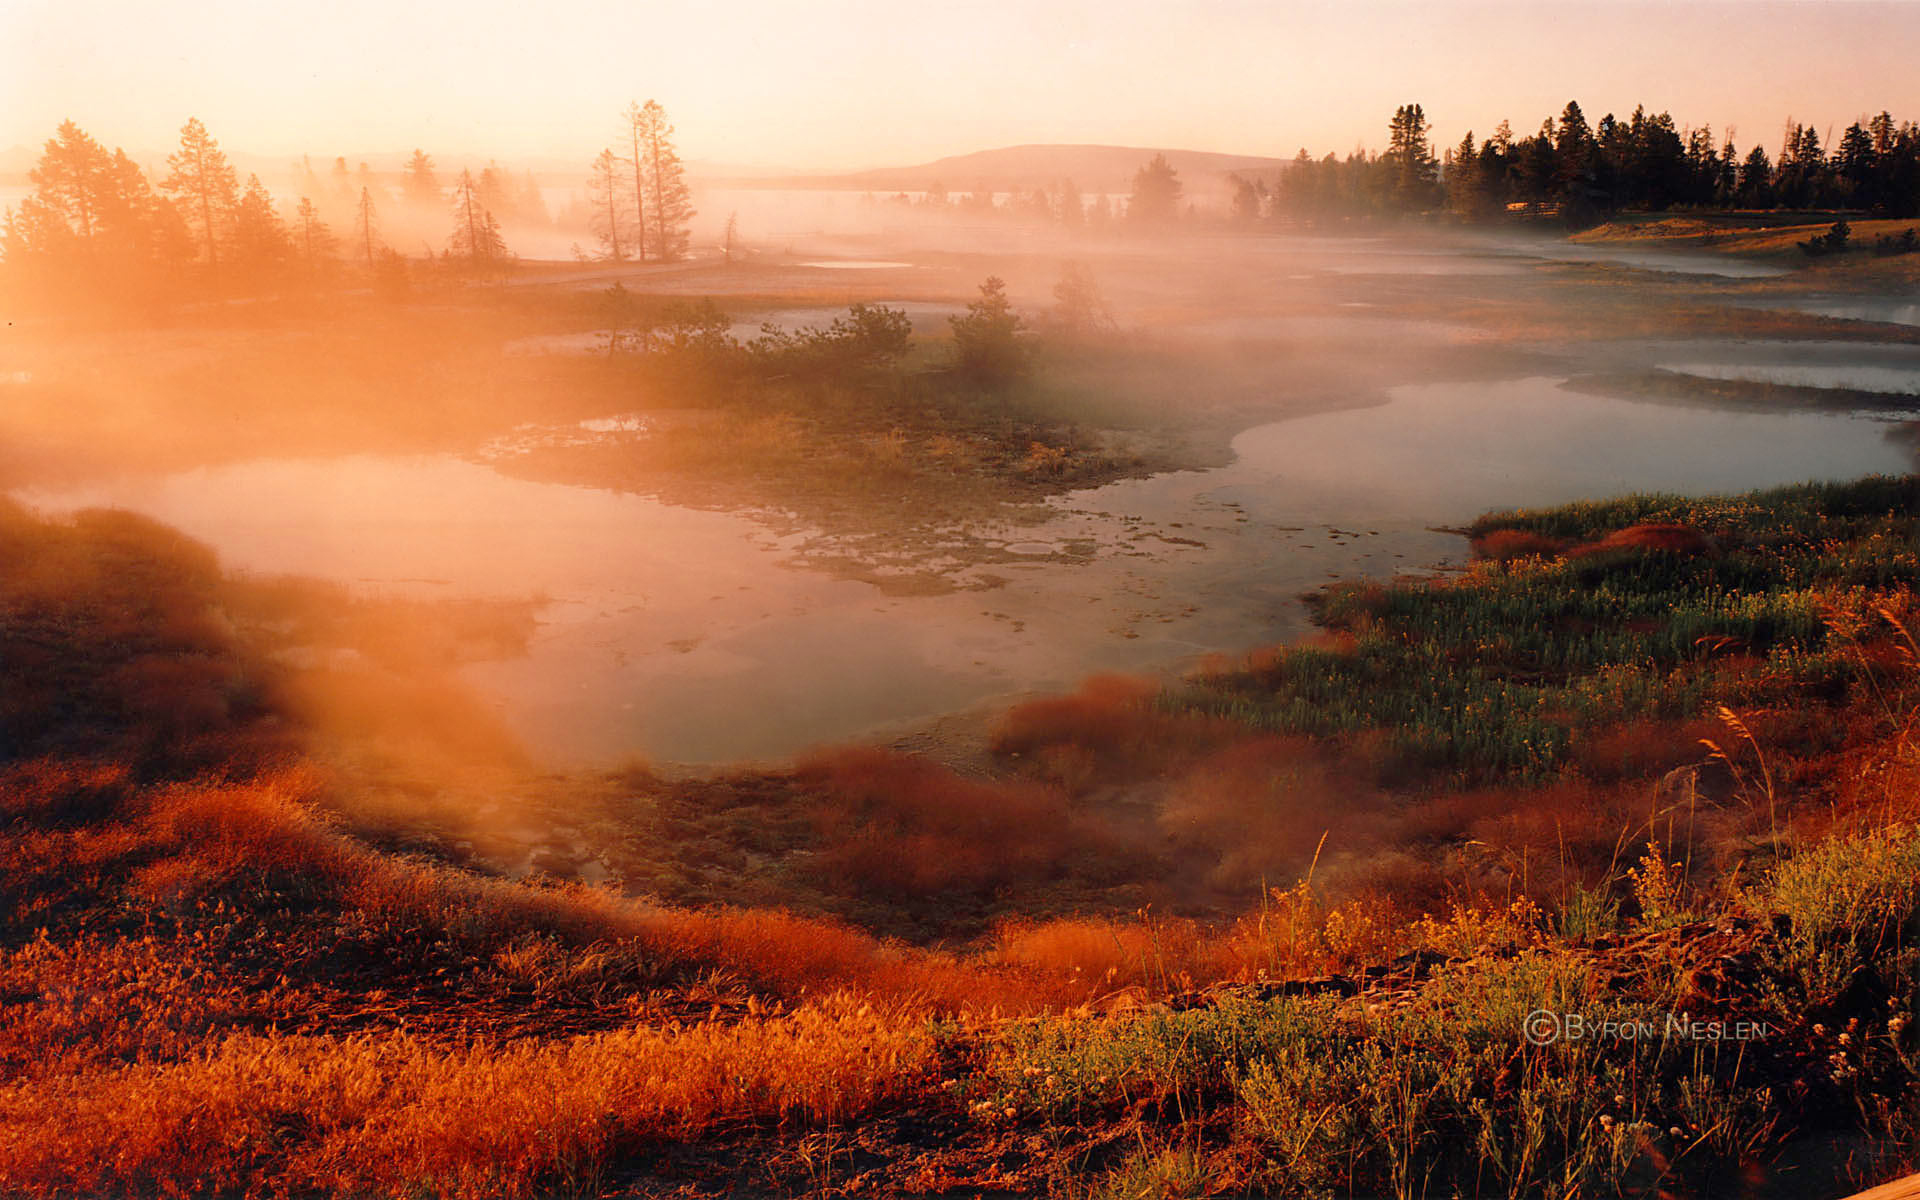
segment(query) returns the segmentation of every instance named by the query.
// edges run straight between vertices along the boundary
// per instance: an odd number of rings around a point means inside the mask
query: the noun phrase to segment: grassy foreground
[[[0,511],[0,1194],[525,1196],[720,1193],[1209,1195],[1813,1195],[1913,1168],[1920,1146],[1914,1004],[1920,973],[1920,665],[1914,660],[1917,482],[1907,477],[1710,500],[1644,497],[1485,518],[1473,530],[1482,561],[1455,578],[1331,590],[1319,642],[1258,654],[1160,697],[1113,685],[1009,713],[997,744],[1020,781],[957,794],[927,768],[801,773],[852,816],[808,846],[858,872],[885,868],[853,817],[881,812],[908,857],[1063,836],[1053,827],[1115,817],[1155,783],[1163,828],[1277,871],[1242,915],[1184,919],[1107,911],[998,925],[957,948],[917,947],[775,908],[675,907],[608,889],[506,877],[372,844],[357,825],[354,777],[321,764],[308,682],[279,650],[297,621],[176,534],[120,514],[57,523]],[[917,788],[979,803],[978,825],[918,810]],[[983,885],[1020,898],[1032,880],[988,872]]]

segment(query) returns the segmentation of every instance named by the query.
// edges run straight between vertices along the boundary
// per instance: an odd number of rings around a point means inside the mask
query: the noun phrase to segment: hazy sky
[[[903,163],[1023,141],[1107,142],[1277,154],[1379,145],[1396,104],[1422,102],[1443,145],[1509,117],[1521,134],[1577,96],[1591,119],[1641,103],[1775,149],[1788,115],[1826,127],[1881,108],[1920,119],[1920,3],[1607,2],[1539,0],[1529,3],[1292,3],[1279,0],[557,0],[341,0],[321,5],[279,0],[0,0],[0,147],[39,144],[68,116],[106,142],[141,152],[167,148],[188,115],[199,115],[227,148],[271,154],[388,154],[421,144],[446,162],[468,156],[587,158],[615,135],[617,113],[629,99],[659,98],[677,122],[682,153],[693,160],[838,168]]]

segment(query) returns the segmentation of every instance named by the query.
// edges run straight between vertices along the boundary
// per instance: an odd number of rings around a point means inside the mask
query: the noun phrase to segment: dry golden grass
[[[1572,236],[1575,242],[1639,244],[1713,250],[1727,253],[1790,254],[1798,259],[1798,243],[1827,232],[1834,222],[1831,217],[1819,220],[1796,219],[1791,213],[1762,217],[1763,223],[1745,224],[1694,218],[1625,219]],[[1915,218],[1849,219],[1851,242],[1860,252],[1853,257],[1869,259],[1872,242],[1880,236],[1896,236],[1920,224]]]
[[[1217,983],[1354,972],[1410,951],[1520,959],[1636,921],[1657,932],[1702,914],[1786,908],[1800,937],[1789,965],[1830,1000],[1867,955],[1900,948],[1912,915],[1912,839],[1878,832],[1920,816],[1913,691],[1915,599],[1900,589],[1828,594],[1825,625],[1870,685],[1814,706],[1792,691],[1711,721],[1607,724],[1548,783],[1390,789],[1371,745],[1265,734],[1156,707],[1141,682],[1115,678],[1010,712],[995,748],[1030,777],[985,781],[876,749],[823,753],[760,792],[816,838],[802,858],[839,887],[901,906],[1007,896],[1033,913],[1087,862],[1137,881],[1123,832],[1157,844],[1198,885],[1215,876],[1208,908],[1101,916],[1060,903],[1064,918],[1004,921],[984,943],[956,951],[906,947],[837,922],[766,910],[673,908],[603,889],[512,881],[376,851],[339,821],[341,780],[293,755],[243,755],[244,714],[185,703],[217,687],[158,668],[203,657],[241,681],[258,668],[218,619],[218,580],[191,547],[115,518],[56,528],[17,518],[0,524],[17,547],[0,598],[57,633],[68,678],[129,703],[89,755],[44,754],[0,769],[0,1196],[421,1194],[514,1198],[594,1189],[670,1144],[757,1137],[782,1145],[910,1108],[961,1122],[962,1092],[1002,1047],[1061,1013],[1144,1007],[1148,1027],[1239,1020],[1208,1013],[1166,1022],[1154,1001]],[[1735,888],[1750,859],[1812,847],[1760,892]],[[1657,782],[1688,739],[1717,777]],[[1347,664],[1362,652],[1351,628],[1313,650]],[[1643,524],[1637,548],[1706,549]],[[177,747],[198,738],[219,768],[192,774]],[[1100,1051],[1096,1082],[1137,1052],[1123,1041]],[[1459,1081],[1461,1097],[1495,1078],[1492,1061]],[[1491,1046],[1508,1055],[1512,1022],[1498,1013]],[[1016,1072],[1020,1086],[1052,1087],[1039,1063]]]
[[[658,1140],[690,1140],[724,1122],[840,1123],[925,1085],[933,1013],[1048,1007],[1073,993],[1031,972],[966,964],[950,956],[896,949],[849,929],[775,913],[665,911],[590,889],[544,890],[377,855],[335,830],[312,806],[319,777],[300,771],[238,783],[184,783],[133,789],[119,772],[39,762],[0,775],[1,862],[10,922],[50,921],[57,929],[0,956],[0,985],[14,1001],[0,1010],[0,1195],[295,1193],[515,1196],[590,1179],[614,1156]],[[512,1037],[447,1024],[488,985],[566,1002],[593,996],[593,1022],[615,1027],[572,1036]],[[649,979],[691,1000],[697,977],[746,981],[709,1019],[623,1021],[621,997],[644,998]],[[327,1032],[328,1012],[377,1014],[409,992],[420,992],[417,1027],[373,1020],[363,1033]]]
[[[355,1195],[523,1196],[545,1185],[580,1186],[600,1175],[614,1154],[656,1141],[692,1139],[728,1120],[807,1124],[843,1122],[922,1085],[934,1045],[926,1026],[908,1014],[835,996],[792,1012],[680,1029],[629,1029],[559,1041],[446,1047],[394,1032],[353,1038],[235,1035],[182,1061],[131,1064],[104,1071],[41,1078],[0,1089],[0,1189],[12,1195],[197,1194],[270,1190]]]

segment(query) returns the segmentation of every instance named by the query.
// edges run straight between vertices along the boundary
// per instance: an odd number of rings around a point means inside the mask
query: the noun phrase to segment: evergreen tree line
[[[1013,190],[1002,195],[984,186],[965,192],[950,192],[943,181],[934,180],[917,196],[902,191],[886,198],[884,203],[895,208],[967,218],[1011,219],[1039,225],[1056,224],[1069,229],[1098,228],[1123,220],[1125,213],[1124,203],[1104,195],[1084,196],[1073,179],[1065,177],[1045,186]]]
[[[1192,212],[1183,198],[1184,186],[1163,154],[1157,154],[1136,172],[1126,199],[1102,194],[1084,195],[1071,177],[1057,180],[1049,185],[998,193],[984,186],[965,193],[950,192],[942,181],[933,181],[917,196],[900,191],[884,201],[892,207],[968,219],[999,219],[1039,225],[1056,225],[1068,231],[1101,232],[1126,226],[1160,228]]]
[[[1390,125],[1387,151],[1313,158],[1303,148],[1274,188],[1236,180],[1234,211],[1240,217],[1263,215],[1285,219],[1428,212],[1443,208],[1463,220],[1479,221],[1507,213],[1559,215],[1572,224],[1593,223],[1616,211],[1663,211],[1676,208],[1735,210],[1852,210],[1898,218],[1920,214],[1920,126],[1885,113],[1850,124],[1829,149],[1813,127],[1789,121],[1779,151],[1771,157],[1761,144],[1742,151],[1730,136],[1717,140],[1709,126],[1682,129],[1667,112],[1650,115],[1639,107],[1623,122],[1610,113],[1591,126],[1577,102],[1569,102],[1557,120],[1547,119],[1533,136],[1516,138],[1505,120],[1482,142],[1471,131],[1442,158],[1434,155],[1426,116],[1419,105],[1401,106]]]
[[[424,254],[440,272],[456,277],[496,275],[516,261],[502,231],[502,222],[531,226],[550,222],[532,174],[515,176],[491,163],[477,174],[467,169],[443,185],[431,156],[416,148],[401,171],[397,194],[379,182],[364,162],[354,174],[339,157],[325,180],[305,161],[298,203],[283,213],[256,174],[242,180],[218,142],[199,119],[188,120],[157,184],[120,148],[109,150],[70,120],[62,123],[29,175],[34,190],[0,224],[0,280],[45,304],[158,303],[196,290],[255,291],[295,281],[328,279],[346,264],[363,268],[384,284],[406,281],[408,259],[383,236],[389,218],[406,229],[437,232],[445,249]],[[669,260],[685,254],[692,207],[664,111],[652,101],[634,108],[636,153],[645,156],[634,198],[646,204],[646,238],[632,234],[633,256]]]

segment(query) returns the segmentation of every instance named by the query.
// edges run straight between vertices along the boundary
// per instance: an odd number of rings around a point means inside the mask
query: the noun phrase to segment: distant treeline
[[[325,177],[303,161],[292,206],[279,206],[256,174],[242,179],[202,121],[189,119],[163,178],[152,180],[121,148],[110,150],[70,120],[58,127],[30,175],[34,191],[6,214],[0,230],[0,282],[12,294],[45,308],[136,308],[207,295],[250,295],[288,287],[370,280],[378,290],[406,289],[410,281],[490,278],[516,262],[501,227],[540,228],[553,223],[531,173],[513,174],[494,164],[443,181],[426,151],[414,149],[392,190],[362,162],[354,172],[338,157]],[[663,109],[651,101],[632,109],[650,122],[635,138],[636,163],[643,147],[646,168],[626,184],[635,210],[618,214],[633,251],[642,248],[638,218],[645,212],[646,248],[660,261],[685,254],[690,205]]]
[[[1236,180],[1235,215],[1310,218],[1445,211],[1465,220],[1483,220],[1507,213],[1562,216],[1570,224],[1594,223],[1618,211],[1662,211],[1675,208],[1772,210],[1847,209],[1900,218],[1920,214],[1920,126],[1885,113],[1849,125],[1829,150],[1813,127],[1789,122],[1776,156],[1759,144],[1742,151],[1730,137],[1717,141],[1710,126],[1682,129],[1667,112],[1651,115],[1639,107],[1624,121],[1609,113],[1591,126],[1577,102],[1569,102],[1557,120],[1545,120],[1536,134],[1516,139],[1505,120],[1482,142],[1471,132],[1443,156],[1435,156],[1422,106],[1404,105],[1392,118],[1387,151],[1312,158],[1303,148],[1275,187]]]
[[[1730,137],[1717,141],[1711,127],[1681,128],[1667,112],[1650,115],[1639,107],[1623,122],[1610,113],[1592,126],[1577,102],[1569,102],[1557,120],[1548,119],[1533,136],[1516,138],[1505,120],[1482,142],[1471,132],[1443,155],[1435,152],[1426,115],[1419,104],[1401,106],[1389,121],[1387,149],[1313,158],[1304,148],[1274,180],[1229,176],[1229,218],[1241,225],[1428,214],[1481,222],[1506,216],[1559,218],[1575,226],[1597,223],[1621,211],[1709,210],[1849,210],[1896,218],[1920,215],[1920,126],[1885,113],[1849,125],[1828,152],[1814,127],[1790,122],[1775,157],[1759,144],[1742,151]],[[1141,166],[1124,203],[1101,195],[1085,199],[1071,180],[999,198],[987,188],[956,194],[934,181],[917,197],[900,192],[889,201],[896,206],[1081,229],[1159,229],[1202,218],[1164,155]]]
[[[501,214],[518,221],[547,219],[531,177],[516,178],[494,166],[442,183],[430,155],[416,149],[402,172],[398,197],[376,182],[365,163],[350,175],[344,159],[336,159],[328,179],[306,166],[297,203],[283,212],[256,174],[242,180],[215,138],[197,118],[188,120],[162,179],[151,181],[121,148],[110,151],[70,120],[60,126],[31,173],[34,192],[7,213],[0,235],[0,264],[7,283],[42,302],[76,304],[159,302],[199,292],[249,293],[297,281],[322,280],[355,263],[389,283],[407,278],[406,258],[389,241],[383,228],[388,217],[443,244],[437,258],[422,237],[423,258],[445,272],[472,274],[498,271],[513,260],[499,227]]]

